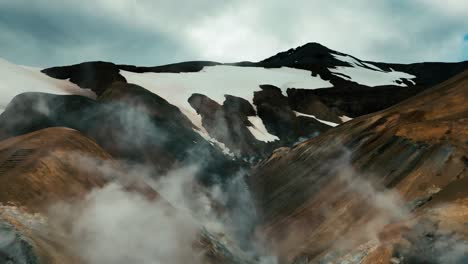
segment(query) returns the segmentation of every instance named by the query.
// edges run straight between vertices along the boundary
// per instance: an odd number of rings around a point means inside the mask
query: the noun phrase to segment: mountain
[[[153,67],[143,67],[128,65],[118,65],[108,62],[89,62],[68,66],[55,67],[42,70],[42,72],[55,79],[68,80],[67,85],[72,86],[74,92],[79,85],[87,97],[100,96],[116,82],[130,83],[138,85],[157,95],[179,109],[192,123],[194,131],[226,153],[249,160],[253,158],[264,157],[274,149],[283,146],[290,146],[305,138],[313,136],[355,117],[384,109],[416,94],[459,73],[468,67],[468,62],[452,63],[419,63],[406,65],[364,61],[349,55],[329,49],[317,43],[309,43],[303,46],[283,52],[259,62],[243,62],[226,64],[206,61],[193,61]],[[14,66],[3,62],[10,71],[14,72],[25,69],[11,70]],[[52,91],[48,87],[44,92]]]
[[[221,63],[208,61],[192,61],[151,67],[95,62],[41,69],[17,65],[0,59],[0,259],[0,263],[263,263],[465,263],[468,248],[466,202],[467,132],[468,62],[399,64],[367,61],[333,50],[316,43],[309,43],[258,62]]]
[[[259,210],[262,215],[261,229],[285,263],[370,263],[465,263],[468,247],[465,224],[468,219],[466,208],[467,195],[466,182],[467,177],[468,107],[468,70],[427,91],[382,111],[357,118],[294,147],[279,149],[257,166],[250,177]]]

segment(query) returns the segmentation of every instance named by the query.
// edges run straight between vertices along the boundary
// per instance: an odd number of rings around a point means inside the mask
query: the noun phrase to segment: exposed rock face
[[[203,67],[208,66],[220,65],[222,63],[207,61],[187,61],[189,62],[184,62],[152,67],[144,67],[129,65],[118,65],[117,67],[122,70],[140,73],[148,72],[165,73],[170,73],[193,72],[197,72],[203,69]]]
[[[260,63],[274,67],[283,66],[293,67],[311,65],[319,65],[324,67],[345,66],[347,64],[337,59],[331,54],[335,53],[339,54],[343,54],[332,50],[318,43],[311,42],[297,48],[282,52],[275,55],[260,62]]]
[[[407,64],[379,63],[374,63],[378,66],[389,69],[399,70],[410,73],[416,76],[415,80],[416,84],[426,87],[431,87],[440,83],[466,70],[468,66],[468,61],[463,61],[465,62],[453,63],[427,62]]]
[[[316,116],[325,120],[336,122],[336,115],[346,115],[350,117],[355,117],[382,110],[417,94],[427,88],[420,86],[409,87],[389,86],[375,87],[355,86],[351,86],[344,88],[329,88],[312,90],[300,89],[288,89],[287,93],[292,105],[294,105],[299,109],[305,109],[297,111],[308,113],[316,113]],[[332,110],[332,115],[327,110],[323,111],[323,105]]]
[[[252,125],[247,117],[256,115],[255,111],[249,102],[242,98],[231,96],[227,96],[222,106],[204,95],[198,94],[194,94],[189,98],[189,102],[192,106],[202,118],[202,125],[213,138],[223,143],[237,155],[262,156],[264,151],[264,145],[258,142],[250,132],[247,127]]]
[[[52,77],[59,79],[67,79],[81,87],[93,90],[98,95],[99,95],[114,82],[119,81],[126,82],[125,78],[119,74],[119,68],[113,63],[97,61],[99,62],[87,62],[68,66],[56,67],[45,69],[42,72]]]
[[[358,263],[391,263],[390,259],[404,263],[464,263],[468,238],[464,224],[468,219],[466,204],[468,198],[465,186],[467,176],[468,108],[468,71],[445,82],[402,103],[380,112],[358,118],[294,147],[274,154],[258,166],[250,178],[263,219],[262,229],[266,236],[273,239],[272,245],[279,253],[284,264],[294,260],[306,263],[359,259]],[[460,252],[448,253],[448,248],[456,245]]]
[[[289,105],[288,99],[282,94],[280,89],[274,86],[268,85],[262,85],[259,87],[263,90],[255,93],[253,103],[256,105],[259,117],[263,120],[267,129],[283,139],[291,141],[297,138],[296,134],[297,130],[296,116],[295,114]]]
[[[163,122],[169,122],[171,127],[178,125],[189,129],[193,128],[193,125],[187,117],[181,113],[181,111],[176,107],[170,104],[164,99],[135,84],[129,84],[122,82],[115,82],[98,97],[98,101],[108,104],[119,104],[126,105],[127,107],[141,111],[145,113],[153,119]]]
[[[325,105],[321,110],[314,106],[321,103],[319,101],[309,100],[302,107],[289,100],[288,97],[284,96],[279,88],[271,85],[260,85],[261,91],[255,93],[253,103],[256,105],[259,117],[263,120],[268,130],[279,136],[282,141],[282,145],[290,145],[302,137],[311,137],[327,130],[329,126],[322,123],[313,118],[305,116],[297,116],[294,110],[304,113],[313,113],[320,117],[327,114],[330,119],[324,118],[327,120],[335,120],[340,123],[336,115],[329,114],[331,112]]]

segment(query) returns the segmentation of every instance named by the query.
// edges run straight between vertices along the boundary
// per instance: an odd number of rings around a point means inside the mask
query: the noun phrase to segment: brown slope
[[[88,195],[92,191],[103,187],[113,179],[123,185],[126,191],[142,193],[160,209],[167,209],[167,215],[175,214],[176,210],[163,199],[151,188],[135,179],[121,179],[113,174],[125,173],[129,168],[116,161],[96,143],[79,132],[68,128],[52,127],[2,141],[0,142],[0,263],[28,263],[75,264],[86,263],[69,243],[76,242],[63,233],[61,224],[75,226],[74,217],[79,215],[84,203],[90,202]],[[200,240],[193,241],[193,246],[203,259],[207,259],[202,263],[238,263],[238,256],[232,254],[226,246],[217,241],[217,237],[203,231],[196,237]],[[52,205],[64,203],[72,205],[75,212],[50,210]],[[149,233],[148,237],[161,234]],[[181,225],[181,230],[190,229]],[[162,219],[152,219],[157,223]]]
[[[24,206],[34,211],[40,211],[40,207],[51,200],[55,201],[83,195],[93,188],[103,186],[106,180],[99,177],[90,170],[80,170],[75,161],[76,156],[71,154],[82,155],[98,160],[110,160],[111,156],[91,140],[79,132],[66,128],[49,128],[6,140],[0,142],[0,203],[12,203]]]
[[[80,169],[76,161],[76,155],[82,155],[96,160],[105,161],[110,160],[111,156],[99,147],[96,143],[75,130],[55,127],[41,130],[21,136],[8,139],[0,142],[0,222],[9,229],[8,234],[16,233],[17,239],[10,245],[21,245],[22,249],[21,253],[6,249],[5,253],[13,262],[25,258],[31,263],[72,263],[78,263],[77,259],[68,252],[57,237],[47,231],[43,217],[51,203],[83,197],[93,188],[102,187],[106,181],[96,171]]]
[[[388,109],[355,119],[293,148],[276,152],[256,168],[251,178],[252,184],[263,219],[263,233],[273,241],[273,245],[285,264],[294,259],[314,261],[330,259],[330,252],[345,251],[376,238],[386,224],[404,218],[425,216],[425,207],[430,208],[438,196],[433,193],[444,194],[444,188],[453,188],[467,175],[468,137],[468,70],[433,88]],[[389,263],[389,258],[402,251],[395,248],[379,248],[380,251],[364,250],[361,259],[368,255],[368,263]],[[398,204],[386,190],[395,190],[406,205]],[[468,197],[468,189],[460,188],[456,200]],[[412,210],[424,210],[417,216],[413,216]],[[405,239],[407,247],[415,249],[409,246],[414,239]],[[457,217],[467,220],[466,215],[460,212]],[[445,218],[433,216],[438,222]],[[454,201],[453,197],[445,201],[450,203]],[[376,248],[379,243],[375,242],[372,249]],[[404,232],[398,229],[398,235]]]

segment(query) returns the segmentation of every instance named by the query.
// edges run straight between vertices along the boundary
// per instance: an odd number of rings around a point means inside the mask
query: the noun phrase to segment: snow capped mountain
[[[329,82],[323,80],[319,77],[310,76],[310,72],[286,67],[275,69],[267,69],[259,67],[243,67],[223,65],[216,66],[206,66],[198,72],[182,73],[154,73],[150,72],[142,73],[137,73],[121,70],[120,73],[125,77],[128,82],[137,84],[162,97],[172,104],[178,107],[192,122],[197,128],[202,128],[201,116],[197,114],[195,109],[189,104],[188,99],[191,95],[196,93],[205,95],[219,104],[224,104],[226,94],[242,98],[248,101],[253,105],[254,92],[262,90],[258,87],[262,84],[270,84],[281,88],[284,93],[288,87],[308,87],[308,89],[314,89],[332,86]],[[249,118],[251,124],[248,128],[257,140],[268,142],[280,139],[269,133],[260,118],[253,116]]]
[[[61,80],[50,77],[40,72],[40,69],[16,65],[0,58],[0,79],[2,80],[0,83],[0,114],[4,110],[10,101],[17,95],[26,92],[41,92],[55,94],[72,94],[85,96],[91,98],[95,98],[96,96],[92,91],[81,88],[75,84],[66,80]]]
[[[438,78],[447,78],[461,70],[466,63],[454,64],[424,64],[404,65],[369,62],[327,48],[317,43],[309,43],[303,46],[283,52],[262,61],[225,64],[207,61],[179,63],[153,67],[142,67],[101,62],[91,62],[42,70],[43,74],[38,70],[15,65],[1,60],[1,75],[6,81],[0,87],[5,91],[0,107],[4,109],[13,97],[24,92],[39,92],[81,95],[91,98],[99,97],[117,82],[124,82],[139,85],[177,108],[191,123],[193,132],[225,152],[239,156],[258,156],[280,146],[293,144],[300,138],[318,134],[357,116],[380,110],[405,99],[429,87],[426,83],[435,82],[434,76],[421,68],[430,67],[431,71],[437,70]]]

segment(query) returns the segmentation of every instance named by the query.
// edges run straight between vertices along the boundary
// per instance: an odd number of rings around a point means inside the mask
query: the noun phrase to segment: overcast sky
[[[92,60],[100,60],[139,65],[157,65],[188,60],[214,60],[223,62],[264,59],[281,51],[310,42],[318,42],[330,48],[368,60],[393,62],[454,61],[468,60],[468,1],[458,0],[214,0],[0,0],[0,56],[15,63],[42,67],[75,63]]]

